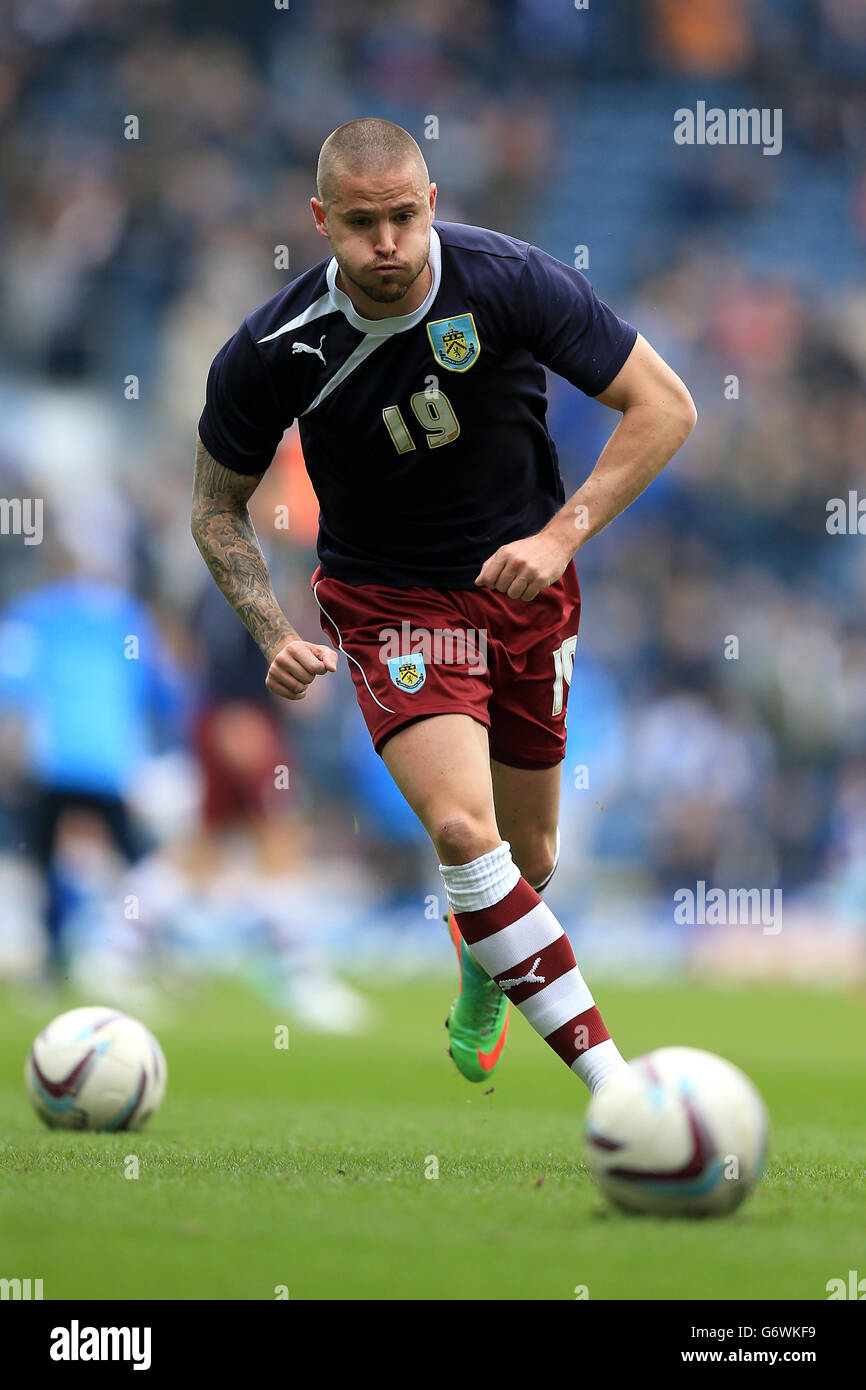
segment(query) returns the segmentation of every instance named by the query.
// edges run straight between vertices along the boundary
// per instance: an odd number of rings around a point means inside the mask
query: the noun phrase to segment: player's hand
[[[475,581],[476,586],[490,588],[506,594],[511,598],[529,602],[562,576],[574,553],[562,540],[542,530],[536,535],[500,547],[484,564]]]
[[[306,695],[307,689],[316,676],[337,669],[337,653],[332,649],[321,644],[308,642],[298,638],[288,642],[277,652],[270,664],[265,683],[269,691],[290,700],[300,700]]]

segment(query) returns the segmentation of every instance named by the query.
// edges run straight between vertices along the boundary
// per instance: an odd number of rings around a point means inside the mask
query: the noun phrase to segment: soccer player
[[[697,416],[688,390],[640,334],[597,298],[585,277],[534,246],[490,230],[434,221],[436,193],[417,142],[398,125],[372,118],[348,122],[329,135],[320,152],[312,213],[333,254],[252,312],[212,362],[199,429],[191,528],[217,584],[252,633],[269,663],[267,689],[296,701],[345,654],[373,745],[434,843],[450,905],[449,924],[461,965],[461,990],[448,1019],[451,1056],[469,1080],[486,1080],[499,1060],[507,1031],[509,999],[593,1093],[626,1064],[611,1039],[561,926],[540,896],[557,864],[560,766],[581,603],[573,556],[645,489],[691,432]],[[318,566],[311,581],[328,645],[302,638],[278,606],[247,506],[286,429],[296,419],[319,509]],[[545,366],[622,415],[589,477],[568,502],[546,423]]]

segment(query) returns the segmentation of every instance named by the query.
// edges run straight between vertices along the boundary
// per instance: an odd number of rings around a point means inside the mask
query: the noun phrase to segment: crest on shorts
[[[427,324],[427,331],[436,360],[450,371],[464,371],[471,367],[477,359],[481,349],[472,313],[467,313]]]
[[[388,668],[392,682],[398,689],[412,693],[420,689],[426,681],[426,671],[423,656],[416,654],[399,656],[388,659]]]

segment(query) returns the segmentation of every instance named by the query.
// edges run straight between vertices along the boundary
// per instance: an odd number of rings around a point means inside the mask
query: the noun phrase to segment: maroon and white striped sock
[[[492,851],[465,865],[439,866],[458,927],[478,964],[495,980],[506,995],[557,1054],[595,1093],[613,1073],[627,1066],[609,1034],[578,967],[569,940],[551,910],[519,872],[511,857],[509,842],[503,842]]]

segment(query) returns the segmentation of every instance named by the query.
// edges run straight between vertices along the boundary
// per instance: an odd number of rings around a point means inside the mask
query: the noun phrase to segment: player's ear
[[[429,204],[431,220],[435,219],[435,206],[437,194],[437,185],[432,181],[429,186]]]
[[[311,197],[311,207],[318,232],[324,236],[328,236],[326,225],[326,217],[324,205],[318,197]]]

